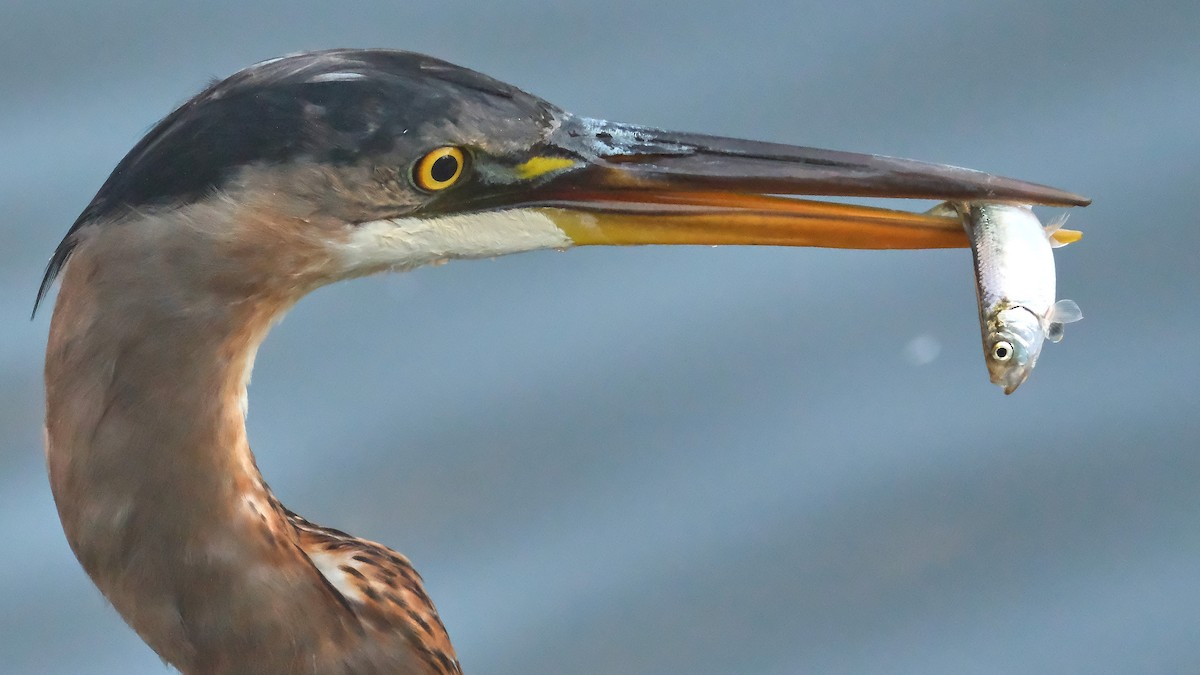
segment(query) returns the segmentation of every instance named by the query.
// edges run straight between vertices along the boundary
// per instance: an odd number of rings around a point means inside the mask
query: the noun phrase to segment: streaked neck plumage
[[[52,321],[47,356],[47,455],[53,491],[68,540],[87,572],[130,625],[166,660],[185,672],[344,672],[459,673],[445,630],[408,561],[381,546],[310,524],[283,509],[263,482],[247,443],[244,422],[245,388],[256,349],[271,326],[303,293],[331,280],[326,249],[295,236],[285,217],[270,211],[234,207],[219,200],[162,214],[131,214],[121,221],[79,231],[79,244],[64,274]],[[291,275],[271,274],[284,258]],[[319,230],[307,219],[304,230]]]

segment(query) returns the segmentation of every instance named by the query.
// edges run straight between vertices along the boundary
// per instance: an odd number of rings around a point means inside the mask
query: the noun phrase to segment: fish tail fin
[[[926,211],[925,214],[932,216],[960,218],[965,205],[947,201],[938,204]]]

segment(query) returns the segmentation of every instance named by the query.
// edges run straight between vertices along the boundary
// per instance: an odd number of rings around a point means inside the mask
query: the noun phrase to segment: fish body
[[[1064,324],[1082,319],[1082,315],[1077,304],[1070,300],[1056,301],[1056,278],[1052,248],[1077,240],[1081,233],[1061,229],[1062,219],[1044,228],[1028,205],[978,202],[956,206],[972,245],[983,348],[991,382],[1000,386],[1009,395],[1028,378],[1038,359],[1045,340],[1056,342],[1062,338]]]

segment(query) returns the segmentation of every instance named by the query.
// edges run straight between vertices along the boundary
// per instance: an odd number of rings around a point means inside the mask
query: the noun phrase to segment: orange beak
[[[1002,201],[1059,206],[1084,206],[1091,200],[1057,189],[961,168],[888,157],[666,131],[570,116],[564,119],[535,160],[555,169],[503,205],[535,208],[553,219],[577,245],[693,244],[747,244],[872,249],[964,248],[969,245],[958,216],[913,212],[777,196],[790,195],[931,199],[942,201]]]

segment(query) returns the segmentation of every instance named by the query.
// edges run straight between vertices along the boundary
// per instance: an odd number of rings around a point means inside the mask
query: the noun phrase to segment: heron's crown
[[[487,118],[525,121],[525,128],[546,127],[559,110],[545,101],[486,75],[420,54],[400,51],[340,49],[290,55],[258,63],[211,85],[159,122],[120,162],[64,238],[51,259],[38,296],[39,302],[73,250],[75,233],[85,225],[105,221],[129,210],[184,206],[221,190],[244,166],[297,163],[352,165],[392,154],[400,138],[419,146],[422,134],[444,130],[447,124],[462,124]],[[514,145],[529,144],[527,138],[513,138]]]

